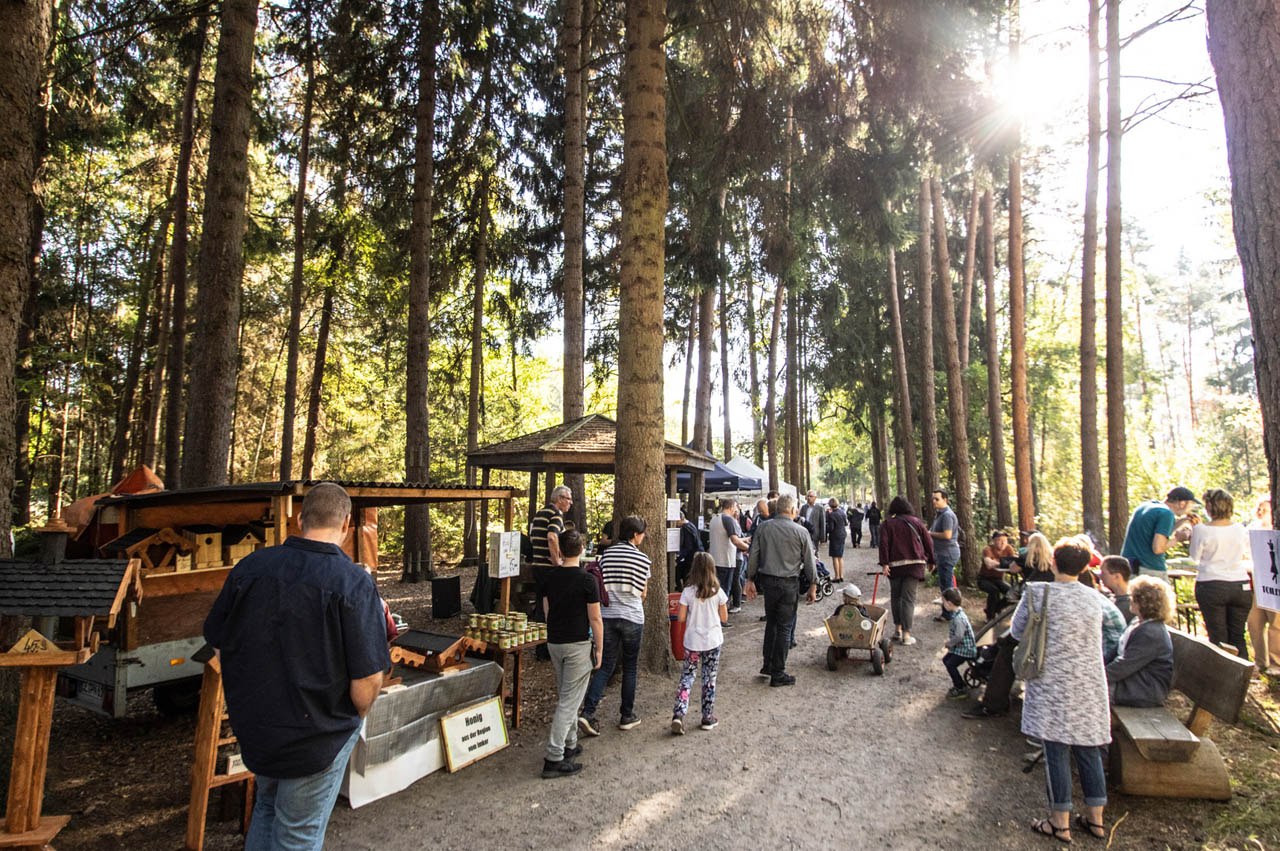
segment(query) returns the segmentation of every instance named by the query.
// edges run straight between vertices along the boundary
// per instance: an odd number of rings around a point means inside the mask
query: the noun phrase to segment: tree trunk
[[[151,353],[141,401],[143,409],[143,426],[137,442],[136,462],[154,469],[157,463],[157,442],[160,426],[160,416],[163,409],[163,393],[170,327],[171,296],[168,267],[162,264],[157,277],[157,305],[154,311],[147,342],[147,348]],[[169,208],[172,216],[172,200]]]
[[[201,353],[190,371],[190,386],[200,388],[187,405],[183,438],[182,487],[201,487],[227,483],[232,414],[235,410],[241,289],[244,263],[242,247],[247,223],[248,149],[252,114],[254,41],[257,25],[258,0],[225,0],[222,9],[201,239],[197,269],[196,319],[192,346]]]
[[[932,243],[931,236],[932,222],[929,180],[926,176],[921,181],[919,196],[919,242],[918,247],[919,279],[916,287],[919,304],[922,391],[921,396],[921,425],[922,471],[925,497],[940,485],[940,467],[938,459],[934,341],[934,313],[932,291]],[[932,519],[934,512],[931,500],[926,498],[924,505],[912,502],[925,518]]]
[[[749,229],[745,229],[747,233],[747,280],[745,290],[745,300],[749,380],[749,394],[752,417],[752,458],[757,467],[763,467],[764,459],[764,437],[762,425],[761,395],[759,385],[756,318],[755,307],[755,286],[750,262]]]
[[[585,155],[587,104],[588,26],[587,11],[582,0],[566,0],[561,40],[565,78],[564,207],[562,222],[564,246],[563,275],[564,310],[562,408],[564,422],[575,420],[584,416],[585,359],[585,326],[583,269],[585,249]],[[573,492],[574,498],[569,517],[579,528],[584,528],[586,512],[585,477],[579,473],[565,476],[565,483]]]
[[[1026,322],[1026,296],[1024,266],[1022,195],[1022,172],[1020,148],[1020,126],[1014,126],[1009,166],[1009,238],[1008,259],[1010,282],[1009,310],[1010,322],[1010,369],[1012,393],[1011,403],[1016,493],[1019,529],[1035,529],[1036,519],[1032,479],[1031,441],[1027,381]],[[1017,64],[1020,47],[1019,1],[1013,0],[1010,13],[1009,51],[1011,63]]]
[[[1107,86],[1107,174],[1105,270],[1106,328],[1106,400],[1108,435],[1109,544],[1111,552],[1120,552],[1128,523],[1127,456],[1125,413],[1124,327],[1122,269],[1121,142],[1123,130],[1120,95],[1120,0],[1111,0],[1107,4],[1106,20]]]
[[[0,149],[5,153],[0,159],[0,251],[0,557],[11,556],[10,530],[13,514],[12,500],[16,459],[15,418],[17,403],[14,380],[19,320],[23,313],[31,273],[34,197],[38,152],[37,126],[46,61],[52,35],[52,0],[34,0],[30,2],[0,4],[0,28],[5,46],[0,51]]]
[[[711,446],[712,348],[716,321],[715,312],[717,290],[713,283],[704,283],[698,299],[698,362],[694,393],[695,399],[692,444],[695,449],[709,453]]]
[[[685,372],[682,411],[681,445],[689,445],[690,441],[689,422],[689,416],[691,405],[693,366],[698,333],[699,299],[695,294],[691,300],[689,312],[688,334],[685,349]]]
[[[1081,307],[1080,367],[1081,373],[1080,418],[1082,486],[1081,497],[1084,530],[1100,545],[1107,540],[1103,522],[1103,509],[1098,422],[1096,285],[1098,176],[1100,160],[1100,89],[1099,12],[1101,0],[1088,0],[1089,69],[1087,107],[1087,161],[1085,185]]]
[[[179,151],[175,176],[173,233],[170,245],[169,275],[170,305],[170,326],[166,364],[167,382],[164,415],[164,454],[163,473],[167,488],[176,489],[182,486],[181,461],[183,442],[184,390],[186,378],[185,354],[187,327],[187,281],[188,263],[190,174],[194,143],[195,112],[208,23],[208,18],[202,17],[198,20],[189,58],[188,73],[179,122]],[[206,187],[206,199],[211,198]]]
[[[1274,59],[1280,49],[1280,8],[1274,0],[1208,0],[1207,11],[1210,55],[1215,69],[1226,126],[1228,163],[1230,167],[1235,238],[1242,265],[1246,298],[1250,311],[1255,357],[1255,372],[1263,423],[1263,441],[1268,466],[1271,494],[1280,496],[1280,218],[1275,199],[1280,197],[1280,174],[1274,166],[1280,154],[1280,111],[1274,98],[1259,98],[1259,93],[1279,90],[1280,70]]]
[[[772,310],[770,337],[767,360],[765,426],[765,434],[769,460],[768,473],[769,479],[768,490],[777,492],[780,488],[777,425],[777,409],[778,349],[782,315],[786,299],[786,290],[784,280],[780,278],[776,288]]]
[[[637,513],[659,528],[665,513],[663,374],[664,234],[668,190],[665,139],[665,58],[666,0],[628,0],[626,7],[626,49],[623,73],[624,144],[621,207],[619,364],[617,450],[614,517]],[[645,603],[647,622],[665,624],[667,576],[664,534],[647,535],[642,548],[652,561],[651,587],[659,593],[649,593]],[[669,630],[649,628],[643,635],[642,659],[650,671],[662,673],[670,667]]]
[[[488,246],[490,219],[490,202],[491,172],[487,167],[480,178],[476,199],[476,214],[478,218],[472,251],[473,266],[471,348],[468,403],[467,436],[467,451],[471,452],[479,448],[484,386],[483,374],[484,314],[484,298],[488,267]],[[473,500],[466,504],[466,514],[464,526],[464,556],[472,564],[479,564],[483,533],[479,528],[479,504]],[[482,80],[484,108],[482,139],[487,143],[492,133],[492,94],[491,75],[492,57],[488,56]],[[468,464],[466,468],[466,483],[470,488],[476,486],[476,468]],[[581,521],[575,519],[576,528],[583,529]],[[575,504],[582,495],[575,490]]]
[[[873,476],[874,483],[873,498],[881,506],[886,506],[891,498],[889,487],[889,470],[888,433],[883,395],[871,403],[872,428]]]
[[[316,77],[311,31],[312,23],[311,6],[308,2],[304,7],[304,54],[305,84],[298,159],[298,180],[294,199],[293,222],[294,237],[284,399],[280,448],[280,479],[289,481],[293,476],[293,451],[298,389],[299,357],[302,312],[304,297],[304,265],[306,253],[306,202],[312,118]]]
[[[953,477],[953,499],[961,536],[966,544],[961,550],[962,559],[959,580],[966,583],[976,581],[980,554],[974,532],[974,525],[966,402],[963,386],[963,373],[960,362],[958,331],[947,244],[947,235],[940,180],[934,176],[931,185],[938,266],[937,272],[938,290],[941,302],[941,324],[944,332],[946,368],[949,386],[947,403],[951,432],[949,461]]]
[[[966,219],[966,236],[965,253],[963,261],[962,294],[959,310],[958,336],[961,371],[967,375],[971,352],[973,295],[976,267],[976,256],[978,225],[979,196],[976,172],[970,185],[970,201]],[[964,388],[966,404],[970,394],[967,384]]]
[[[912,416],[902,320],[898,289],[898,281],[895,250],[890,246],[888,254],[888,298],[890,315],[891,335],[890,341],[894,360],[895,388],[895,423],[899,450],[903,459],[896,465],[899,472],[898,492],[902,493],[904,480],[907,499],[915,509],[920,510],[920,495],[917,462],[913,436],[914,428]]]
[[[981,208],[981,225],[983,237],[983,265],[985,325],[987,360],[987,409],[992,469],[993,496],[998,526],[1007,529],[1013,525],[1006,464],[1001,391],[1001,363],[997,325],[995,235],[994,228],[994,201],[992,191],[988,189],[983,192]]]
[[[428,411],[429,342],[430,338],[429,309],[431,269],[433,198],[434,110],[436,95],[437,48],[440,37],[440,0],[422,0],[418,33],[418,96],[415,112],[415,148],[414,181],[410,238],[410,271],[408,317],[406,392],[406,480],[413,482],[430,482]],[[406,507],[403,564],[403,580],[412,582],[421,581],[423,570],[431,571],[430,515],[426,505]]]
[[[793,281],[788,289],[785,351],[786,361],[783,410],[784,417],[785,463],[785,478],[803,493],[805,488],[800,466],[800,456],[802,452],[799,419],[799,366],[797,305],[798,295]]]
[[[722,188],[718,196],[719,220],[717,240],[717,249],[719,276],[719,307],[718,314],[720,337],[720,348],[719,357],[721,369],[723,428],[723,449],[721,457],[727,462],[733,455],[732,427],[730,411],[730,376],[728,284],[725,259],[725,217],[726,190]]]

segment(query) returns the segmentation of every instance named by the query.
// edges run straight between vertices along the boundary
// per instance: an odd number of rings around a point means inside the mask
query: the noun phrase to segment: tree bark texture
[[[918,217],[919,235],[918,252],[919,278],[917,282],[918,314],[920,323],[921,371],[922,384],[921,397],[921,426],[922,472],[925,496],[940,485],[940,466],[938,458],[938,441],[936,411],[936,390],[934,340],[934,312],[932,292],[932,223],[929,178],[921,179]],[[925,518],[932,519],[934,512],[931,499],[923,505],[913,503]]]
[[[563,304],[564,308],[562,412],[566,423],[584,416],[585,368],[585,321],[583,268],[585,252],[585,150],[587,119],[588,11],[583,0],[566,0],[561,34],[562,56],[565,76],[564,203],[562,222],[564,246],[563,273]],[[585,477],[580,474],[568,474],[564,479],[575,495],[569,517],[579,528],[584,528],[587,504],[585,497]]]
[[[698,304],[698,361],[696,378],[694,386],[694,412],[692,438],[693,448],[709,453],[711,446],[712,353],[716,319],[715,312],[717,293],[714,283],[708,282],[699,293]]]
[[[473,275],[471,343],[467,430],[467,452],[478,449],[484,400],[483,350],[484,340],[484,298],[488,267],[489,212],[491,175],[487,168],[480,179],[476,202],[478,221],[472,252],[474,266]],[[478,528],[480,504],[473,501],[467,503],[464,536],[464,555],[472,563],[479,563],[481,549],[485,546],[484,531]],[[484,76],[485,100],[485,135],[492,133],[491,117],[492,91],[490,84],[491,75],[487,65]],[[476,469],[468,464],[466,472],[466,484],[473,487],[476,483]],[[583,523],[575,517],[575,528],[584,529]],[[581,499],[582,493],[574,491],[575,503]]]
[[[960,361],[962,373],[967,373],[971,354],[973,293],[976,274],[976,258],[978,223],[979,195],[976,174],[971,181],[969,206],[966,217],[966,237],[962,276],[962,292],[959,308],[958,333]],[[966,384],[964,390],[967,404],[969,389]]]
[[[406,391],[406,480],[413,482],[430,481],[428,413],[428,391],[430,326],[429,321],[433,203],[434,110],[436,97],[436,53],[440,35],[440,0],[423,0],[420,13],[418,36],[418,98],[415,110],[415,149],[414,190],[410,236],[410,269],[408,319]],[[417,582],[431,567],[430,515],[426,505],[406,507],[403,579]]]
[[[733,455],[732,425],[730,411],[729,302],[729,291],[725,259],[725,210],[727,190],[721,187],[718,197],[719,214],[718,219],[717,246],[719,285],[719,308],[717,312],[719,332],[719,358],[721,373],[721,390],[723,421],[723,449],[721,457],[727,462]]]
[[[781,278],[776,287],[772,312],[770,338],[767,361],[765,424],[765,433],[769,462],[768,471],[769,479],[768,490],[775,491],[780,490],[777,423],[777,408],[778,350],[783,310],[787,296],[785,283]]]
[[[764,458],[764,437],[762,425],[761,395],[759,385],[754,276],[750,273],[750,261],[748,258],[748,272],[745,290],[745,300],[749,379],[750,385],[749,394],[752,417],[752,459],[757,466],[763,468]],[[750,257],[749,242],[746,255]]]
[[[1108,511],[1110,552],[1119,552],[1122,547],[1129,515],[1125,407],[1124,329],[1122,266],[1121,146],[1123,130],[1120,94],[1121,66],[1120,0],[1111,0],[1107,4],[1106,22],[1107,84],[1107,157],[1105,274],[1106,326],[1106,396],[1109,500]]]
[[[252,112],[254,40],[257,26],[258,0],[225,0],[222,8],[201,241],[197,271],[196,323],[193,335],[193,350],[199,353],[190,372],[190,387],[199,389],[188,400],[183,438],[182,484],[185,488],[226,484],[235,403],[241,290],[244,262],[242,249],[247,220],[246,201],[248,186],[247,156]]]
[[[983,265],[985,328],[987,360],[987,406],[992,473],[993,498],[999,527],[1007,529],[1013,525],[1005,451],[1002,399],[1001,363],[997,322],[996,289],[996,245],[994,227],[994,201],[992,191],[988,189],[983,192],[981,207],[981,223],[983,247]]]
[[[37,158],[36,130],[41,88],[52,31],[51,26],[52,0],[0,3],[0,558],[12,555],[9,532],[12,520],[12,497],[15,469],[15,414],[16,402],[14,378],[17,352],[18,324],[23,311],[30,280],[31,245]]]
[[[293,475],[293,451],[298,392],[299,357],[302,314],[305,290],[304,274],[306,251],[306,208],[312,117],[316,81],[313,51],[311,40],[311,13],[309,4],[304,7],[305,30],[304,63],[305,83],[298,160],[298,180],[294,199],[293,220],[294,241],[290,293],[290,306],[284,398],[279,462],[281,480],[290,480]]]
[[[1280,4],[1274,0],[1209,0],[1206,6],[1210,55],[1214,66],[1226,125],[1228,162],[1231,176],[1234,229],[1253,330],[1255,372],[1263,422],[1263,438],[1272,495],[1280,495],[1280,171],[1275,166],[1280,157],[1280,108],[1273,96],[1280,88],[1280,69],[1275,60],[1280,54]]]
[[[1009,163],[1009,234],[1008,239],[1010,348],[1011,402],[1015,480],[1019,529],[1036,528],[1036,514],[1034,501],[1029,402],[1027,382],[1026,319],[1026,292],[1024,262],[1022,198],[1021,128],[1014,126]],[[1016,66],[1020,45],[1019,2],[1012,0],[1010,16],[1009,51],[1012,63]]]
[[[681,445],[688,445],[690,441],[689,418],[691,403],[693,368],[698,337],[699,298],[696,294],[690,299],[688,329],[685,350],[685,370],[682,410]]]
[[[1083,256],[1082,261],[1080,363],[1081,377],[1080,418],[1082,486],[1081,497],[1084,530],[1101,546],[1107,539],[1103,523],[1103,504],[1098,423],[1096,265],[1098,245],[1097,220],[1097,203],[1101,140],[1100,95],[1100,0],[1088,0],[1088,19],[1089,61],[1087,107],[1087,158],[1083,223]]]
[[[663,380],[664,229],[668,197],[666,150],[665,62],[666,0],[627,0],[625,12],[625,53],[623,75],[623,153],[621,210],[618,413],[614,517],[638,514],[660,528],[665,511]],[[670,666],[670,637],[667,629],[651,629],[644,632],[642,657],[648,670],[664,673]],[[646,536],[642,547],[653,563],[652,587],[660,592],[667,588],[665,535],[655,534]],[[668,613],[665,593],[649,593],[645,603],[647,622],[663,624]]]
[[[914,431],[900,302],[899,297],[895,250],[891,247],[888,254],[888,296],[891,330],[891,342],[894,364],[896,406],[894,419],[897,430],[897,439],[902,461],[897,465],[900,480],[904,480],[907,499],[915,509],[920,510],[920,494],[918,470],[914,441]],[[902,491],[901,481],[897,490]]]
[[[965,583],[976,581],[980,554],[975,537],[967,423],[966,395],[963,388],[964,376],[960,362],[960,347],[947,244],[946,222],[940,181],[934,176],[931,181],[935,238],[938,255],[937,281],[941,312],[940,320],[944,333],[946,370],[948,379],[947,405],[951,431],[949,462],[953,481],[952,499],[965,546],[961,548],[962,561],[959,579]]]
[[[179,145],[173,201],[173,233],[171,238],[169,263],[170,321],[166,359],[167,386],[165,391],[163,473],[168,489],[182,487],[181,463],[183,440],[184,391],[186,376],[185,352],[187,335],[187,285],[189,232],[190,176],[194,144],[195,111],[208,22],[203,16],[196,22],[196,34],[188,60],[188,72],[179,121]]]

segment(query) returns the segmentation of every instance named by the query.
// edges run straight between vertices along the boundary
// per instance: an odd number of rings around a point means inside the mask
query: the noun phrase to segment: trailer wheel
[[[839,664],[839,660],[842,654],[839,649],[834,646],[828,646],[826,654],[826,666],[829,671],[834,671],[838,670]]]
[[[870,661],[874,674],[879,675],[883,675],[884,671],[884,655],[879,647],[875,647],[871,651]]]
[[[884,662],[887,666],[891,661],[892,653],[892,642],[887,638],[882,638],[879,643],[879,647],[884,655]]]
[[[195,678],[157,685],[153,689],[153,702],[160,713],[167,716],[174,716],[192,713],[198,709],[202,678]]]

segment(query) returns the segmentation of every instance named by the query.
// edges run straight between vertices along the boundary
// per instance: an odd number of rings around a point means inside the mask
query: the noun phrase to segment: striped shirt
[[[549,532],[558,536],[564,532],[564,516],[555,506],[549,504],[536,513],[530,525],[529,535],[533,551],[532,564],[537,565],[550,566],[552,564],[547,537]]]
[[[609,606],[601,608],[602,617],[623,619],[636,623],[644,623],[643,602],[641,596],[651,575],[651,560],[630,542],[619,542],[609,547],[601,556],[599,563],[605,588],[609,596]]]

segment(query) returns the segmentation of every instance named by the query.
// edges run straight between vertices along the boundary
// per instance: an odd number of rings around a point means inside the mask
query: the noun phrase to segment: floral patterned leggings
[[[695,672],[701,661],[702,689],[701,709],[703,718],[711,717],[714,707],[717,676],[721,647],[705,651],[687,651],[683,669],[677,692],[673,716],[682,718],[687,712],[692,684]]]

